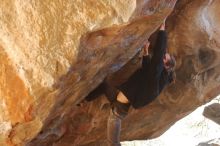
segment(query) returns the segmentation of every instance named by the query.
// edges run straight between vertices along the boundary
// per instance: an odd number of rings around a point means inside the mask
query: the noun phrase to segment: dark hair
[[[176,64],[176,61],[174,56],[170,55],[171,59],[165,64],[170,67],[167,69],[168,75],[168,79],[170,83],[174,82],[176,78],[175,68]]]
[[[176,74],[174,70],[173,70],[169,72],[168,75],[168,79],[169,83],[174,83],[176,79]]]

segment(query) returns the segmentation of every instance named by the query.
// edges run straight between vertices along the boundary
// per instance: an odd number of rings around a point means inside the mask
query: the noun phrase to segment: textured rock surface
[[[197,146],[220,146],[220,139],[215,139],[202,143],[201,143]]]
[[[135,54],[140,47],[147,38],[158,26],[161,22],[171,11],[175,1],[171,0],[167,0],[155,1],[151,0],[146,2],[143,0],[138,1],[104,0],[95,1],[91,0],[82,1],[78,0],[52,1],[48,0],[34,1],[6,0],[2,0],[0,6],[0,50],[1,62],[0,70],[0,97],[1,105],[0,118],[0,145],[23,145],[34,137],[41,129],[43,125],[52,128],[48,135],[43,132],[44,137],[56,135],[60,136],[65,129],[56,130],[56,126],[70,116],[68,113],[70,108],[79,101],[100,83],[107,74],[118,69]],[[52,127],[47,125],[53,125]]]
[[[143,43],[172,10],[176,0],[139,0],[135,1],[107,0],[95,1],[91,0],[81,1],[77,0],[73,1],[66,0],[62,1],[34,1],[2,0],[0,7],[0,85],[0,145],[23,145],[35,137],[28,145],[43,146],[95,145],[102,142],[105,137],[106,118],[108,115],[109,105],[104,97],[92,103],[80,107],[74,106],[80,101],[103,80],[106,75],[118,70],[138,51]],[[131,110],[129,115],[123,123],[122,140],[144,139],[158,136],[176,121],[203,103],[208,101],[220,92],[220,67],[219,63],[220,33],[219,24],[220,0],[180,0],[168,21],[169,31],[169,48],[177,57],[177,79],[176,84],[168,87],[158,99],[147,107],[137,110]],[[130,67],[125,68],[121,71],[114,74],[112,80],[118,82],[123,73]]]
[[[220,125],[220,104],[218,103],[213,103],[213,104],[206,107],[205,108],[203,114],[205,117]]]
[[[220,23],[217,16],[219,13],[218,7],[219,5],[219,1],[198,1],[180,1],[177,6],[173,14],[170,18],[168,23],[169,29],[169,45],[170,51],[174,53],[178,58],[177,73],[177,80],[175,85],[168,87],[158,100],[147,107],[139,110],[131,110],[129,116],[124,120],[122,131],[122,140],[144,139],[158,136],[171,126],[174,122],[186,115],[198,106],[204,103],[219,94],[219,46],[218,37],[220,32],[217,27]],[[45,127],[44,132],[35,139],[31,144],[48,145],[52,140],[54,145],[78,145],[82,144],[87,145],[95,145],[102,144],[105,138],[106,120],[109,108],[106,99],[102,98],[81,108],[77,107],[72,107],[72,111],[66,121],[59,124],[59,118],[57,118],[56,129],[60,135],[52,134],[51,127]],[[133,67],[131,63],[112,77],[113,82],[119,82],[123,75],[129,71]]]

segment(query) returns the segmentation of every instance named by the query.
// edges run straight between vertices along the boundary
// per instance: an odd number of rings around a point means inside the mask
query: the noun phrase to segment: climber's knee
[[[112,109],[113,114],[121,119],[124,119],[127,115],[129,110],[130,104],[131,103],[122,103],[116,100],[113,104]]]
[[[117,100],[121,103],[125,103],[125,104],[129,103],[129,101],[125,95],[121,92],[119,92],[117,96]]]

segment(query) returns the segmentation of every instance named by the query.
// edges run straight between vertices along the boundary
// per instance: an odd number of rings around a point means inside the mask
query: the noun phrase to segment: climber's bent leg
[[[108,146],[121,146],[120,141],[120,136],[121,124],[121,120],[127,115],[130,105],[129,103],[122,103],[117,101],[113,103],[113,106],[111,110],[110,109],[110,114],[108,118],[107,129],[107,134]]]
[[[110,114],[108,119],[107,128],[107,134],[108,146],[121,146],[120,141],[120,137],[121,123],[121,119],[113,113],[112,109],[110,112]]]

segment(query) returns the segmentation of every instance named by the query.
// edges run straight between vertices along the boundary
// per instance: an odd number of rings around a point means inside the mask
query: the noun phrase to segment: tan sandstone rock
[[[104,97],[80,107],[75,106],[108,75],[118,70],[139,51],[142,45],[161,23],[165,17],[169,15],[173,8],[176,0],[133,0],[87,0],[83,1],[79,0],[69,1],[71,0],[57,1],[44,0],[38,1],[2,0],[0,6],[0,96],[0,144],[5,145],[54,146],[102,145],[105,138],[106,121],[109,111],[109,104]],[[169,42],[169,50],[177,57],[177,77],[176,84],[168,87],[155,102],[144,108],[137,110],[132,109],[122,125],[122,140],[145,139],[159,136],[175,122],[189,113],[198,106],[210,100],[220,92],[220,69],[219,60],[220,37],[219,0],[180,0],[168,20]],[[124,72],[129,72],[126,66],[121,70],[113,74],[111,80],[115,82],[119,81]]]
[[[220,4],[218,0],[208,1],[198,0],[192,1],[188,0],[178,1],[178,2],[174,11],[167,21],[169,36],[169,51],[175,55],[177,59],[177,65],[176,69],[177,77],[176,83],[166,88],[159,98],[151,104],[141,109],[137,110],[132,109],[126,118],[123,123],[121,139],[123,140],[146,139],[156,137],[160,135],[164,132],[178,120],[187,115],[197,107],[207,102],[220,93],[220,79],[219,75],[220,70],[219,61],[219,36],[220,32],[218,27],[220,22],[218,17]],[[45,127],[43,132],[30,143],[30,145],[53,145],[57,146],[80,145],[88,146],[103,145],[106,138],[106,121],[109,111],[109,105],[105,98],[101,98],[82,107],[77,107],[73,106],[71,111],[66,119],[60,122],[60,117],[53,120],[52,126],[57,128]],[[130,74],[131,70],[136,68],[133,61],[130,61],[127,65],[110,77],[110,81],[114,83],[121,82],[121,78]],[[91,34],[93,46],[95,46],[94,40],[95,34],[99,34],[99,31]],[[57,134],[54,134],[51,129],[55,130]]]
[[[53,121],[52,119],[57,116],[65,117],[71,107],[78,102],[100,83],[107,74],[117,70],[134,55],[137,49],[158,26],[171,10],[175,2],[170,0],[156,1],[151,0],[147,2],[142,1],[118,0],[101,0],[97,1],[89,0],[84,1],[78,0],[53,1],[47,0],[36,1],[2,0],[0,4],[0,54],[1,58],[0,65],[0,108],[0,145],[23,145],[34,137],[41,130],[42,126]],[[110,29],[102,31],[102,29],[111,27]],[[99,33],[89,33],[95,31]],[[91,37],[89,35],[96,35]]]

